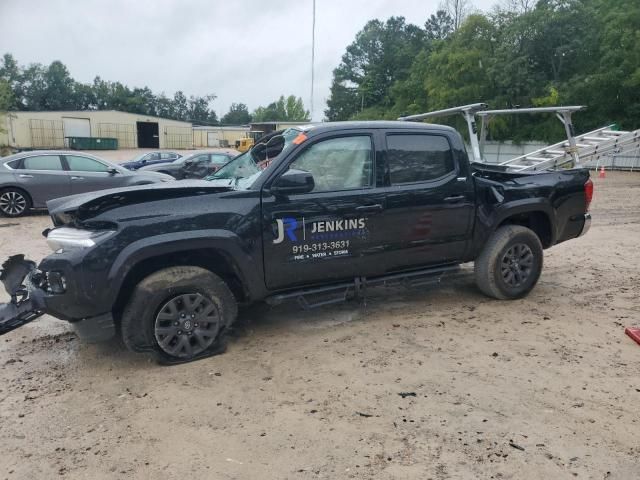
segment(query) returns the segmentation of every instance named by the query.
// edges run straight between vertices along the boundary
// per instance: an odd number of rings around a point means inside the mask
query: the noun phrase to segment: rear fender
[[[496,205],[488,203],[484,203],[478,207],[473,238],[474,238],[473,247],[470,257],[465,260],[472,260],[477,256],[489,238],[498,227],[506,220],[511,217],[528,213],[541,212],[546,215],[549,220],[551,232],[551,246],[556,242],[557,234],[556,216],[553,208],[547,198],[529,198],[516,200]]]

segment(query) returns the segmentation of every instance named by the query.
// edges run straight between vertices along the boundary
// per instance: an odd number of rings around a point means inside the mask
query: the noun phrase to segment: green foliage
[[[243,125],[247,124],[251,122],[252,118],[249,112],[247,105],[240,103],[232,103],[232,104],[228,112],[222,117],[221,122],[222,124],[231,125]]]
[[[518,106],[587,105],[588,109],[573,116],[577,131],[585,131],[608,123],[620,123],[625,128],[638,128],[640,121],[640,4],[637,0],[538,0],[513,0],[508,8],[497,8],[487,15],[469,15],[457,30],[451,16],[442,10],[430,16],[423,29],[404,23],[404,19],[392,18],[385,23],[375,20],[368,22],[348,47],[340,65],[335,69],[326,115],[329,120],[394,118],[399,116],[482,101],[494,108],[509,108]],[[489,138],[500,139],[556,141],[564,136],[564,128],[553,115],[496,117],[489,126]]]
[[[0,112],[4,112],[10,109],[14,105],[14,101],[13,93],[11,89],[10,84],[5,80],[0,79]]]
[[[435,51],[429,56],[427,69],[424,83],[427,96],[432,109],[439,109],[476,102],[487,97],[493,88],[492,80],[488,72],[488,65],[493,54],[492,38],[495,34],[493,26],[486,17],[479,15],[472,15],[452,37],[450,41],[441,43]]]
[[[253,112],[252,117],[254,122],[281,121],[309,121],[310,112],[305,109],[302,99],[293,95],[286,97],[282,96],[276,101],[264,107],[260,106]]]
[[[438,10],[435,15],[432,14],[425,24],[425,35],[430,40],[442,40],[447,38],[454,30],[454,22],[450,15],[444,10]]]
[[[66,66],[59,61],[54,61],[48,67],[37,63],[22,68],[11,54],[6,53],[0,61],[0,102],[6,102],[6,110],[32,110],[36,111],[69,110],[98,110],[111,109],[146,115],[160,116],[174,119],[213,124],[219,123],[215,111],[210,108],[210,103],[215,99],[215,95],[193,96],[188,97],[181,91],[176,92],[172,98],[168,98],[164,93],[156,95],[147,87],[133,89],[118,82],[106,81],[97,76],[91,84],[85,84],[75,81],[70,75]],[[10,95],[5,99],[4,89],[9,86]]]
[[[371,106],[391,107],[393,102],[390,96],[391,88],[396,81],[407,77],[415,57],[425,45],[427,41],[423,30],[414,25],[406,23],[404,17],[392,17],[384,23],[373,19],[357,34],[354,42],[348,46],[340,64],[335,70],[328,107],[325,113],[329,120],[344,120]]]

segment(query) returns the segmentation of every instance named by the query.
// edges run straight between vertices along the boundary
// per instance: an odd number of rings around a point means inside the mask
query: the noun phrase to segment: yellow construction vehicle
[[[235,145],[235,149],[243,153],[247,151],[253,147],[257,140],[264,136],[264,132],[259,130],[252,130],[247,133],[247,137],[239,140],[236,140]]]
[[[246,152],[247,151],[254,146],[254,139],[252,138],[242,138],[244,139],[236,140],[235,145],[235,149],[242,153]]]

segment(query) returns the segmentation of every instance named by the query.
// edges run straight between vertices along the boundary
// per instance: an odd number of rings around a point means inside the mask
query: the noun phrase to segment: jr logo
[[[282,219],[276,219],[277,228],[278,232],[277,238],[273,239],[273,244],[278,244],[284,241],[285,232],[290,241],[296,242],[297,238],[295,234],[295,230],[298,224],[295,218],[285,217]]]

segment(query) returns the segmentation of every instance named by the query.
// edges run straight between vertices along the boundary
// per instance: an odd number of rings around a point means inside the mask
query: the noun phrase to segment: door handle
[[[360,213],[366,212],[367,213],[378,213],[383,211],[383,206],[380,204],[375,204],[373,205],[368,205],[356,207],[355,210]]]
[[[458,196],[454,196],[446,197],[445,196],[444,201],[448,203],[456,203],[461,201],[465,199],[466,197],[463,195],[456,195]]]
[[[33,175],[27,174],[20,174],[19,177],[22,178],[33,178]]]
[[[83,180],[84,178],[85,177],[75,176],[71,176],[71,180]]]

